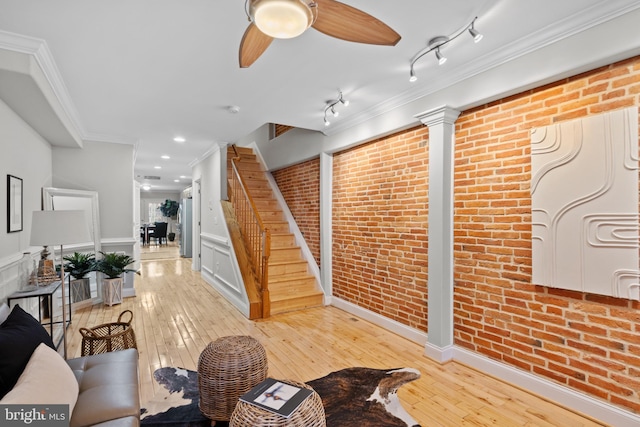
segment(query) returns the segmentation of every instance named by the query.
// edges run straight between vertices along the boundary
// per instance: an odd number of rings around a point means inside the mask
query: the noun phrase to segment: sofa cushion
[[[24,404],[31,405],[54,404],[69,404],[69,416],[72,413],[78,397],[79,388],[75,375],[63,358],[54,350],[42,342],[33,353],[23,372],[12,389],[0,400],[1,404]]]
[[[42,343],[55,350],[55,347],[49,335],[40,322],[17,305],[14,306],[6,320],[0,326],[0,398],[2,398],[16,383],[22,373],[35,349]]]
[[[79,393],[78,400],[71,418],[70,426],[75,427],[99,425],[135,425],[139,424],[140,406],[138,384],[138,354],[136,349],[125,350],[83,357],[69,360],[67,362],[75,374],[79,384]]]

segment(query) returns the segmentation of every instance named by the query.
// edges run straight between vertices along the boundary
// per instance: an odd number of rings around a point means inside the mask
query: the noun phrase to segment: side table
[[[45,286],[40,286],[33,290],[23,292],[19,291],[15,292],[7,297],[7,303],[10,308],[13,301],[24,299],[26,300],[36,298],[38,303],[38,319],[43,325],[48,327],[51,338],[55,341],[54,334],[54,325],[63,324],[62,320],[54,320],[56,316],[55,314],[56,306],[54,303],[54,295],[62,284],[62,280],[57,280]],[[67,292],[68,301],[62,301],[62,310],[66,309],[68,314],[66,324],[63,328],[68,328],[71,323],[71,293]],[[43,322],[42,301],[46,303],[48,307],[48,321]],[[63,339],[62,333],[57,342],[54,341],[57,350]],[[69,275],[65,273],[65,281],[69,281]],[[58,314],[62,319],[62,313]]]

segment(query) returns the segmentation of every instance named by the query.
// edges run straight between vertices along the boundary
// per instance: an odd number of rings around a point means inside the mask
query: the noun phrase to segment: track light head
[[[345,100],[342,95],[342,93],[340,93],[339,101],[346,107],[349,106],[350,103],[349,100]]]
[[[334,117],[338,117],[340,112],[335,110],[335,105],[332,105],[330,109],[333,116]]]
[[[330,126],[330,122],[325,116],[324,122],[324,126],[326,127]]]
[[[438,64],[441,65],[443,65],[447,60],[447,58],[443,55],[441,54],[439,46],[435,51],[435,55],[438,60]]]
[[[416,76],[412,65],[410,69],[410,75],[409,82],[413,82],[417,81],[417,76]]]
[[[482,40],[483,36],[482,34],[477,31],[474,27],[474,24],[475,20],[474,20],[468,30],[470,34],[473,38],[475,43],[477,43]]]

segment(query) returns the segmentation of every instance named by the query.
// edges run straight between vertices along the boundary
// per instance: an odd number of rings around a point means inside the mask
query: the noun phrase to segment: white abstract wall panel
[[[640,300],[639,276],[638,157],[638,113],[637,106],[532,130],[531,139],[532,252],[533,282],[545,286],[631,299]]]

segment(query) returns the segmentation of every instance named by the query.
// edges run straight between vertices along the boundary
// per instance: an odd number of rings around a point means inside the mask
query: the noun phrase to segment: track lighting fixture
[[[434,53],[439,65],[443,65],[448,59],[442,54],[441,49],[450,42],[454,40],[467,31],[472,36],[475,43],[478,43],[484,36],[475,29],[475,23],[478,17],[475,17],[470,23],[450,37],[446,36],[438,36],[429,40],[427,47],[417,53],[410,62],[410,74],[409,81],[414,83],[417,79],[414,68],[415,63],[421,58],[431,52],[435,52]]]
[[[349,100],[345,100],[341,91],[339,91],[337,99],[333,101],[328,102],[325,108],[324,113],[324,124],[326,128],[331,124],[327,117],[327,113],[330,111],[333,117],[339,117],[340,112],[335,108],[337,104],[343,104],[346,108],[349,104]]]

